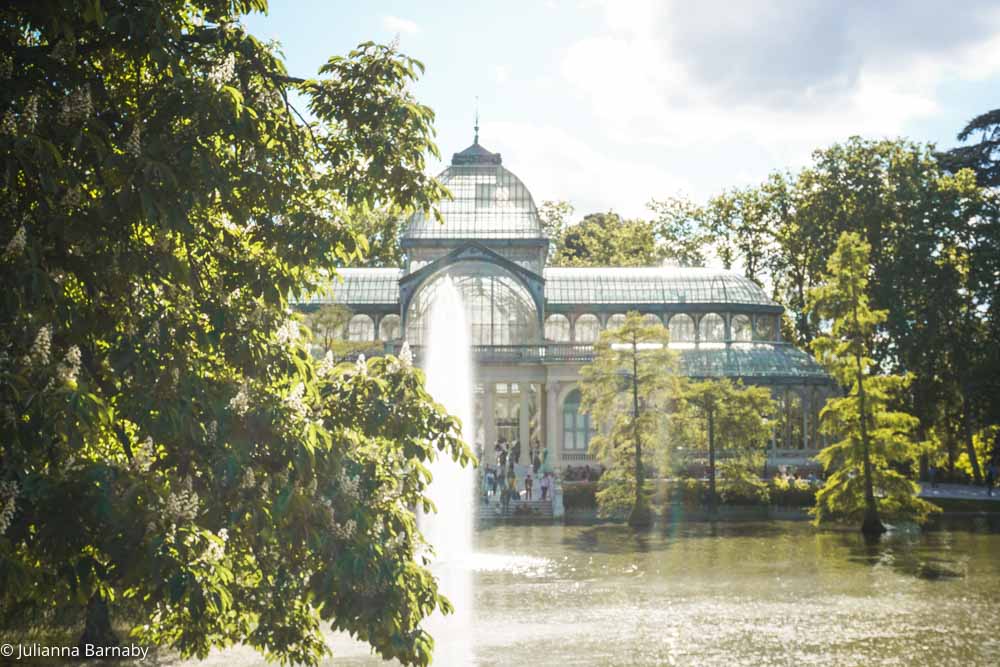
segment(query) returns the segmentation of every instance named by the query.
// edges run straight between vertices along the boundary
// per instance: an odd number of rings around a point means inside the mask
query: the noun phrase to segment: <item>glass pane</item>
[[[400,317],[394,314],[390,314],[383,317],[380,323],[379,336],[380,340],[385,341],[391,341],[399,338],[401,333]]]
[[[585,314],[578,317],[575,323],[575,341],[583,343],[591,343],[596,341],[600,333],[600,322],[596,315],[590,314]]]
[[[699,323],[699,342],[716,343],[725,341],[725,321],[720,315],[713,313],[703,315]]]
[[[749,316],[740,314],[733,316],[731,324],[733,340],[739,342],[750,342],[752,339],[752,328]]]
[[[374,334],[374,321],[370,316],[363,314],[357,314],[351,317],[348,326],[348,340],[358,342],[371,341],[375,339]]]
[[[545,332],[545,339],[556,342],[568,342],[570,339],[570,324],[569,320],[565,315],[559,314],[553,314],[546,319]]]
[[[693,318],[685,314],[675,314],[670,318],[668,327],[670,335],[670,342],[684,343],[694,342],[695,338],[695,327]]]

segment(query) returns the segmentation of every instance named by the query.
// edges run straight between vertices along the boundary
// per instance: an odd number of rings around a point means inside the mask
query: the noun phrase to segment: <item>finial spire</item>
[[[476,96],[475,114],[474,135],[474,144],[478,146],[479,124],[479,115],[478,100],[478,96]]]

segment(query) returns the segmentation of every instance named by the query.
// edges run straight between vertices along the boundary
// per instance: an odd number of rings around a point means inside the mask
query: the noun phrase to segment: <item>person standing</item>
[[[491,467],[487,467],[486,472],[485,479],[486,493],[487,497],[494,495],[496,484],[495,479],[495,475]]]
[[[525,499],[529,501],[532,500],[532,496],[533,480],[530,470],[526,475],[524,482],[525,492]]]
[[[543,476],[540,482],[541,498],[542,502],[543,501],[547,500],[551,477],[547,471]]]
[[[998,466],[994,458],[987,467],[986,482],[987,496],[992,496],[992,489],[997,477]]]

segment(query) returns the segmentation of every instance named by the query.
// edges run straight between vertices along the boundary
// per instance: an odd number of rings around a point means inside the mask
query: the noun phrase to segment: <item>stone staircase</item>
[[[506,513],[502,510],[498,498],[490,498],[489,504],[478,503],[477,512],[479,520],[484,521],[529,520],[533,520],[549,522],[553,520],[553,503],[549,500],[533,500],[529,501],[521,500],[512,500]]]
[[[540,486],[541,475],[536,475],[532,470],[534,481],[533,500],[512,500],[505,514],[500,506],[500,492],[493,496],[488,498],[488,503],[484,503],[482,497],[478,500],[476,510],[479,520],[488,522],[508,520],[550,522],[562,516],[561,484],[557,482],[549,498],[544,501],[540,500],[541,491]],[[515,471],[519,493],[523,494],[523,485],[525,477],[531,468],[523,464],[515,464]]]

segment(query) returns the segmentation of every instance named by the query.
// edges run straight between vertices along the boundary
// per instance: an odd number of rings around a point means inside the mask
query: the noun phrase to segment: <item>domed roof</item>
[[[401,236],[401,244],[405,246],[418,239],[455,240],[484,239],[545,239],[532,196],[520,179],[502,165],[501,154],[491,152],[479,144],[477,135],[476,141],[466,149],[453,155],[452,164],[437,177],[452,193],[453,199],[441,201],[439,208],[444,223],[437,221],[434,216],[418,212],[410,217]]]

